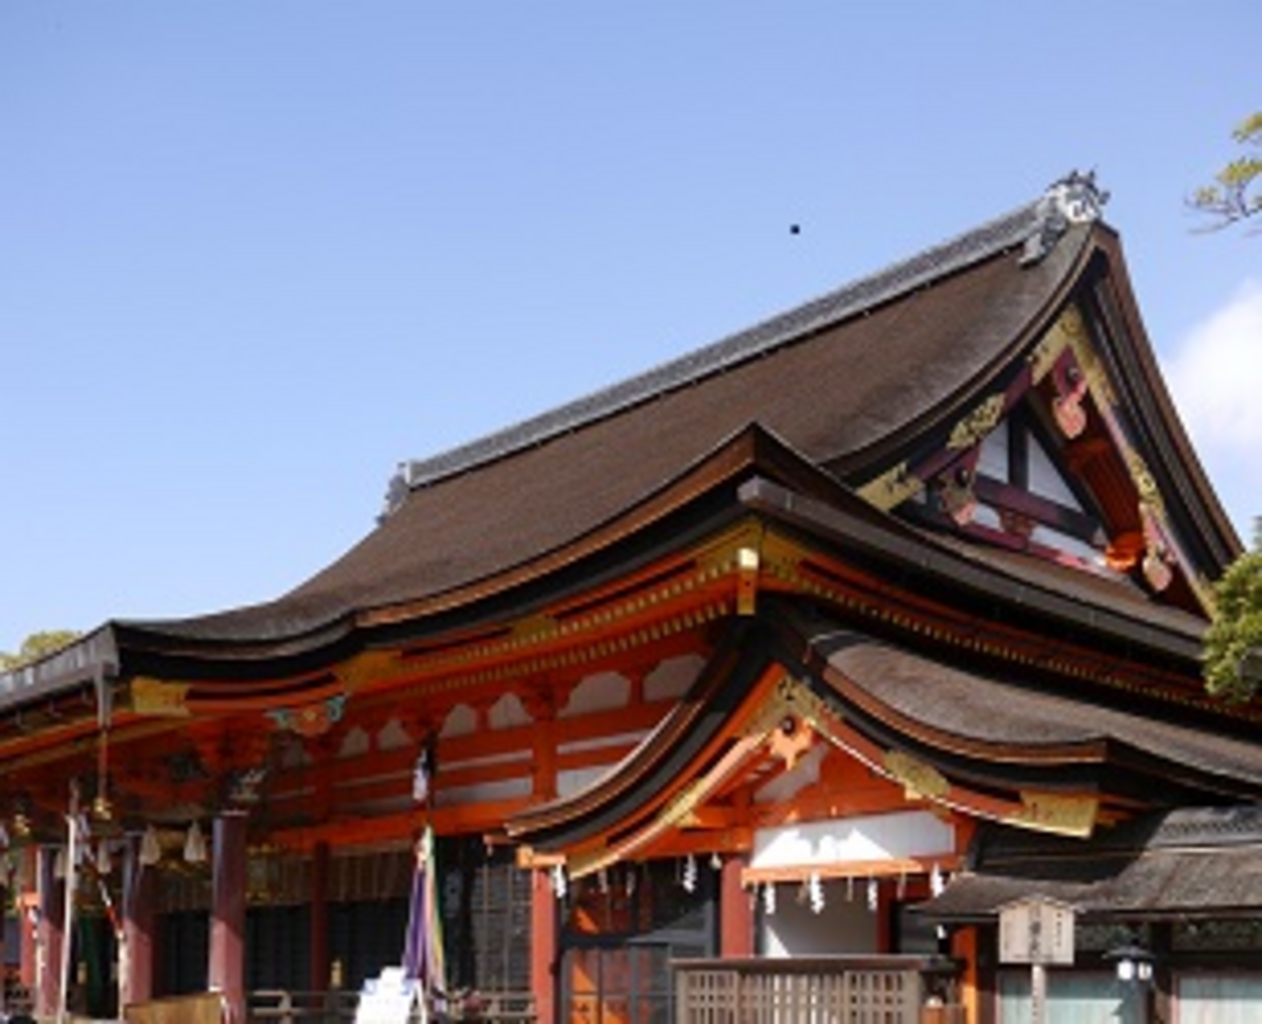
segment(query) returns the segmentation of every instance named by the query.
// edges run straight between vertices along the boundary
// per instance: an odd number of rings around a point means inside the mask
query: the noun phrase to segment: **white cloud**
[[[1241,530],[1251,517],[1262,511],[1262,282],[1246,281],[1226,304],[1193,328],[1165,362],[1165,376],[1186,426],[1210,476]]]

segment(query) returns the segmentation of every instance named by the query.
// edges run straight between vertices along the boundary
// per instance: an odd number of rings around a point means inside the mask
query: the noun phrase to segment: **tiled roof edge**
[[[403,462],[388,487],[382,521],[401,506],[411,491],[495,460],[629,408],[644,401],[722,371],[873,308],[1019,244],[1022,264],[1034,264],[1047,255],[1070,224],[1098,219],[1107,194],[1096,189],[1093,175],[1074,172],[1052,185],[1042,197],[978,227],[767,320],[618,383],[433,457]]]

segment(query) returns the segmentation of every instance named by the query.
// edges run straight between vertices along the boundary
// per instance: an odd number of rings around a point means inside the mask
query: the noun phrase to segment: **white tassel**
[[[191,864],[204,864],[208,858],[206,842],[198,822],[194,821],[190,826],[187,833],[183,852],[184,860]]]
[[[554,894],[557,899],[562,899],[566,896],[568,885],[564,867],[560,864],[555,864],[552,870],[552,883]]]
[[[139,861],[144,866],[154,866],[162,860],[162,852],[156,829],[151,825],[146,828],[141,841],[139,855]]]
[[[812,872],[808,881],[810,903],[812,911],[816,914],[820,914],[823,910],[825,906],[825,896],[820,877],[817,872]]]
[[[930,878],[930,888],[931,892],[934,897],[941,895],[945,887],[945,880],[938,864],[935,863],[932,868]]]
[[[870,912],[876,912],[879,905],[879,893],[878,884],[875,878],[869,878],[867,886],[867,906]]]
[[[697,868],[695,857],[689,853],[684,863],[681,882],[682,886],[686,892],[692,893],[696,890],[697,876]]]
[[[769,916],[774,915],[776,910],[776,892],[774,883],[769,882],[764,884],[763,891],[763,905],[764,913]]]

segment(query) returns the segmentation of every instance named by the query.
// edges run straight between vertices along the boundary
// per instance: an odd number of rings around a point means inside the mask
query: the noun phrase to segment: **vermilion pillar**
[[[129,837],[124,851],[123,866],[122,946],[120,950],[119,979],[119,1010],[131,1004],[149,1001],[154,997],[155,955],[157,949],[156,868],[143,866],[140,861],[140,841],[138,837]]]
[[[247,853],[247,819],[244,811],[228,810],[217,815],[214,823],[211,925],[208,976],[209,987],[223,994],[227,1010],[227,1024],[245,1024],[245,952]]]
[[[312,878],[310,912],[310,984],[313,991],[325,992],[329,989],[330,969],[327,895],[330,851],[328,843],[322,841],[315,844],[312,857]]]
[[[57,849],[52,847],[40,847],[38,853],[39,921],[37,931],[36,970],[37,979],[35,1004],[37,1016],[52,1016],[56,1014],[59,1003],[65,900],[64,882],[55,877],[54,866]]]
[[[719,912],[720,930],[720,955],[726,958],[754,956],[754,917],[751,896],[743,887],[741,878],[744,862],[742,858],[733,856],[724,860],[720,874]]]
[[[556,898],[547,871],[531,870],[531,987],[536,1003],[536,1018],[539,1024],[552,1024],[556,1019],[556,1000],[557,978],[559,970]]]

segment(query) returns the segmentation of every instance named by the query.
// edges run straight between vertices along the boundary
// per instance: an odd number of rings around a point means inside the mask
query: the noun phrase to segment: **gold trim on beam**
[[[138,676],[130,680],[129,689],[130,707],[134,714],[150,717],[190,717],[191,713],[186,702],[191,684],[165,681],[150,677]]]
[[[860,861],[843,861],[806,865],[799,864],[760,868],[749,867],[741,869],[741,885],[747,888],[760,884],[775,883],[796,883],[808,881],[813,875],[822,881],[853,878],[864,879],[871,878],[876,879],[931,874],[935,867],[942,871],[955,871],[962,862],[961,856],[953,851],[937,854],[922,854],[909,858],[894,858]]]
[[[1099,799],[1094,796],[1077,796],[1035,791],[1020,791],[1022,807],[1004,818],[1005,823],[1035,831],[1085,838],[1092,834],[1098,817]]]
[[[882,511],[889,511],[903,502],[921,493],[925,487],[925,482],[909,471],[907,462],[903,461],[858,489],[857,493],[861,498]]]
[[[954,426],[947,444],[948,449],[955,451],[971,448],[987,436],[1000,421],[1006,409],[1007,399],[1004,393],[999,392],[989,396]]]

